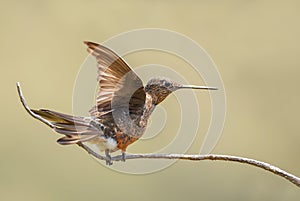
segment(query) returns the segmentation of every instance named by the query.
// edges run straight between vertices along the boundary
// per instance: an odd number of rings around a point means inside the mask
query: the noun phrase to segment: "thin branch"
[[[191,160],[193,161],[212,160],[228,161],[242,163],[258,167],[259,168],[266,170],[284,178],[291,182],[299,187],[300,187],[300,178],[296,177],[296,176],[285,171],[277,167],[267,163],[260,161],[248,158],[226,155],[220,155],[214,154],[202,155],[180,154],[133,154],[129,155],[126,155],[126,160],[131,159],[172,159]],[[102,160],[106,160],[106,158],[95,152],[93,150],[86,146],[81,144],[80,146],[85,149],[88,153],[92,155],[96,158]],[[111,158],[111,161],[122,161],[122,155],[118,155]]]
[[[33,117],[39,120],[47,125],[52,128],[55,128],[55,126],[50,122],[43,118],[38,115],[37,115],[31,111],[31,110],[28,106],[23,95],[20,84],[18,81],[16,84],[17,85],[17,89],[19,96],[21,102],[27,112]]]
[[[241,157],[226,155],[218,155],[214,154],[202,155],[177,154],[133,154],[131,155],[126,155],[126,160],[135,159],[173,159],[190,160],[194,161],[211,160],[215,160],[228,161],[242,163],[258,167],[265,170],[273,173],[286,179],[300,188],[300,179],[294,175],[287,172],[277,167],[267,163],[252,159]],[[26,102],[22,93],[21,88],[19,83],[17,83],[17,89],[19,94],[20,100],[22,104],[28,113],[35,118],[41,121],[50,127],[55,128],[53,124],[37,115],[32,112],[28,106]],[[76,144],[84,149],[90,154],[96,158],[102,160],[106,160],[106,157],[102,156],[94,151],[90,148],[82,143]],[[111,158],[112,161],[122,161],[122,156],[118,155]]]

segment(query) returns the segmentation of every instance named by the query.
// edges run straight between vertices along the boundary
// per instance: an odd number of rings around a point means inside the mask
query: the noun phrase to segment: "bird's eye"
[[[168,82],[166,82],[164,83],[165,87],[169,87],[170,85],[170,83]]]

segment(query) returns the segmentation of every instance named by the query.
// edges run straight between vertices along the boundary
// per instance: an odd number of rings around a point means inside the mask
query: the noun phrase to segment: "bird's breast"
[[[118,149],[122,150],[124,153],[126,150],[127,146],[131,144],[137,140],[140,139],[127,134],[125,134],[122,132],[117,132],[116,135],[116,140]]]

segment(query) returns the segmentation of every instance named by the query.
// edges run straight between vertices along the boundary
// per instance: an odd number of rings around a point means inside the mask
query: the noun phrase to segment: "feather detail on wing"
[[[95,57],[98,65],[98,82],[99,86],[98,93],[96,101],[96,106],[90,110],[91,115],[100,119],[105,117],[111,119],[112,117],[112,110],[117,110],[125,107],[129,108],[130,115],[134,115],[138,116],[142,115],[144,103],[145,103],[145,93],[142,81],[127,64],[124,60],[111,50],[103,46],[96,43],[90,42],[84,42],[88,47],[88,52]]]

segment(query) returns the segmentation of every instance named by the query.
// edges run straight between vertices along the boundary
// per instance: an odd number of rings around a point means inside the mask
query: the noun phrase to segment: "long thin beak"
[[[189,85],[182,85],[178,88],[181,89],[198,89],[213,90],[217,90],[219,89],[215,87],[203,86]]]

